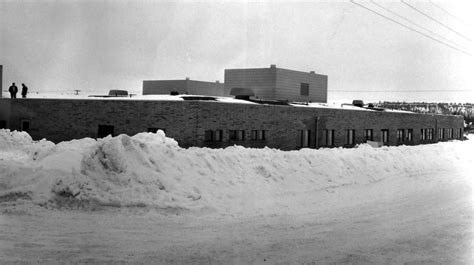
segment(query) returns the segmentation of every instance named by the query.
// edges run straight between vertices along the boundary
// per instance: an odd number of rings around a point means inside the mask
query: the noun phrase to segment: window
[[[97,138],[101,138],[105,137],[109,135],[114,136],[114,126],[110,125],[98,125],[98,129]]]
[[[300,90],[300,95],[303,96],[309,96],[309,84],[305,83],[301,83]]]
[[[434,129],[427,129],[428,133],[428,135],[427,139],[429,140],[433,140]]]
[[[407,132],[407,141],[411,142],[413,139],[413,129],[408,129]]]
[[[398,129],[397,132],[397,142],[403,142],[405,141],[404,130],[405,129]]]
[[[7,128],[6,125],[6,120],[0,120],[0,129],[6,129]]]
[[[205,140],[206,142],[211,141],[213,140],[213,136],[214,132],[211,130],[206,130],[205,133]]]
[[[365,132],[365,140],[368,141],[373,141],[373,130],[371,129],[366,129]]]
[[[437,134],[438,140],[440,140],[444,139],[444,129],[442,128],[438,128],[438,136]]]
[[[222,130],[206,130],[205,133],[205,141],[208,142],[218,142],[222,141]]]
[[[421,140],[423,141],[427,139],[427,129],[421,129]]]
[[[458,128],[460,129],[457,129],[453,132],[455,133],[454,138],[459,139],[461,139],[463,135],[463,133],[462,128]]]
[[[30,129],[30,121],[28,120],[22,120],[21,123],[21,131],[23,131],[29,133]]]
[[[381,130],[382,134],[382,142],[384,143],[388,143],[389,141],[389,130],[387,129],[383,129]]]
[[[152,127],[150,128],[149,129],[148,127],[147,132],[157,133],[158,130],[161,130],[166,133],[166,130],[162,128]]]
[[[453,129],[451,128],[448,129],[448,134],[447,138],[450,139],[454,138],[453,137]]]
[[[30,121],[28,120],[22,120],[21,123],[21,131],[27,132],[28,133],[30,129]]]
[[[346,144],[348,145],[352,145],[354,144],[354,140],[355,130],[351,129],[347,129],[349,130],[346,130]]]
[[[223,141],[222,140],[222,130],[215,130],[214,133],[214,141],[219,142]]]
[[[266,140],[266,131],[264,130],[251,130],[251,140],[256,141],[262,140]]]
[[[334,130],[325,130],[325,142],[326,140],[325,145],[328,146],[334,146]]]
[[[229,140],[234,141],[241,141],[245,140],[245,131],[243,130],[230,130],[229,133]]]
[[[310,130],[298,130],[298,139],[297,137],[298,142],[298,144],[297,142],[298,147],[303,147],[301,148],[308,147],[309,147],[310,143]]]

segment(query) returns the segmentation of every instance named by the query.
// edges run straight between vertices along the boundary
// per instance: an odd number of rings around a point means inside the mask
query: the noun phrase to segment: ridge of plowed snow
[[[95,140],[88,138],[55,144],[45,140],[33,141],[27,133],[0,129],[0,199],[16,194],[23,194],[35,203],[42,204],[63,197],[79,201],[94,201],[102,205],[121,206],[145,206],[191,210],[213,209],[222,212],[260,211],[268,207],[284,207],[277,198],[286,198],[289,204],[296,193],[315,192],[351,185],[364,185],[390,178],[408,177],[418,172],[451,169],[467,163],[465,154],[459,151],[472,149],[472,141],[463,142],[457,141],[428,145],[373,148],[368,145],[361,145],[353,149],[304,149],[297,151],[282,151],[268,148],[257,149],[234,146],[223,149],[193,148],[180,148],[175,140],[167,137],[162,131],[155,133],[140,133],[134,136],[122,135]]]

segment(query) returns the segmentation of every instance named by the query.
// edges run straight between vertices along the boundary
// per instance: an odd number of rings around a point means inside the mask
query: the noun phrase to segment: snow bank
[[[259,211],[271,206],[278,207],[276,198],[288,198],[303,193],[309,194],[352,185],[366,185],[389,178],[408,177],[412,174],[450,169],[467,170],[465,166],[472,162],[473,141],[457,141],[428,145],[373,148],[365,144],[353,149],[305,149],[297,151],[282,151],[268,148],[256,149],[235,146],[222,149],[194,148],[184,149],[179,147],[176,141],[166,137],[162,130],[155,133],[141,133],[134,136],[121,135],[97,140],[88,138],[55,144],[45,140],[35,142],[24,132],[0,130],[0,202],[9,203],[25,200],[42,205],[54,205],[62,201],[120,207],[151,207],[163,209],[202,210],[214,210],[220,212],[243,212],[249,209]]]

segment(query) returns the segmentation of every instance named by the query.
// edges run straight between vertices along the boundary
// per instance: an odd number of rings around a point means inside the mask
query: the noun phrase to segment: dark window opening
[[[407,132],[407,141],[412,141],[413,139],[413,129],[408,129]]]
[[[432,140],[434,139],[433,135],[434,137],[434,129],[430,129],[432,128],[428,129],[427,130],[428,134],[427,138],[428,140]]]
[[[353,145],[354,143],[355,130],[351,129],[348,129],[346,132],[346,144],[349,145]]]
[[[300,90],[300,95],[303,96],[309,96],[309,84],[305,83],[301,83]]]
[[[221,142],[222,140],[222,130],[206,130],[205,133],[205,141],[208,142]]]
[[[427,139],[427,129],[421,129],[420,136],[421,134],[421,140],[423,141]]]
[[[438,128],[438,133],[437,133],[438,135],[437,136],[438,140],[442,140],[444,137],[444,132],[443,128]]]
[[[229,140],[234,141],[244,141],[245,139],[245,131],[243,130],[230,130],[229,133]]]
[[[389,130],[387,129],[383,129],[381,130],[382,132],[382,142],[384,143],[388,143],[389,141]]]
[[[326,138],[325,136],[326,144],[324,145],[329,146],[334,146],[334,130],[325,130],[325,134]]]
[[[301,148],[309,147],[310,145],[310,130],[298,130],[297,146]]]
[[[366,129],[365,132],[365,140],[368,141],[373,141],[373,130],[371,129]]]
[[[27,134],[30,130],[30,121],[28,120],[22,120],[21,123],[21,131],[27,132]]]
[[[257,141],[262,140],[266,140],[266,130],[251,130],[251,140]]]
[[[6,122],[6,120],[0,120],[0,129],[7,129]]]
[[[98,125],[98,129],[97,138],[103,138],[109,135],[114,136],[114,126],[110,125]]]
[[[405,140],[405,134],[404,129],[398,129],[397,132],[397,142],[404,142]]]

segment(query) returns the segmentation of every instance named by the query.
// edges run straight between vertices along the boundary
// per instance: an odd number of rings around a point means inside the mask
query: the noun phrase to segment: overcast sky
[[[269,67],[272,63],[282,68],[307,71],[328,75],[329,85],[329,101],[360,99],[367,101],[385,100],[474,102],[474,68],[473,49],[473,5],[466,1],[404,1],[437,20],[442,24],[432,20],[400,1],[376,2],[394,14],[369,1],[355,1],[367,7],[392,18],[444,43],[440,43],[393,22],[349,1],[328,2],[208,1],[200,2],[122,1],[0,1],[0,62],[3,66],[3,91],[7,90],[11,82],[26,83],[32,91],[69,91],[79,89],[91,94],[102,93],[111,89],[141,90],[143,80],[189,78],[204,81],[224,80],[224,68]],[[416,23],[411,24],[397,15]]]

